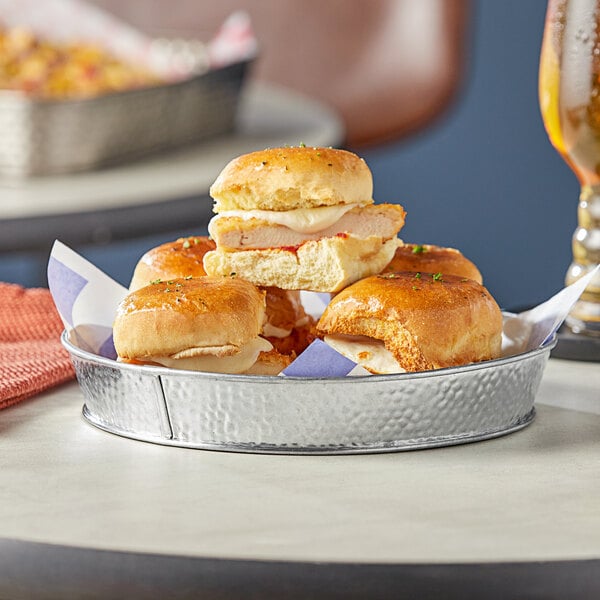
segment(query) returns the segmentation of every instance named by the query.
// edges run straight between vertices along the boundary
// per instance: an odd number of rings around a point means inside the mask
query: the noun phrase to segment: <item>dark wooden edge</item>
[[[236,599],[345,599],[366,598],[370,600],[412,598],[423,600],[443,598],[447,600],[476,598],[497,599],[525,598],[564,599],[576,600],[600,597],[600,559],[587,560],[514,563],[424,564],[367,564],[219,559],[108,551],[5,539],[0,538],[0,598],[20,599],[75,598],[181,599],[185,598]]]

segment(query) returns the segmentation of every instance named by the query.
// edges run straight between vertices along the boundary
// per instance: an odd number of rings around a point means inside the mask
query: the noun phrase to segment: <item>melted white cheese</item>
[[[221,218],[238,217],[245,220],[258,219],[274,224],[281,225],[300,233],[315,233],[326,229],[337,222],[344,215],[360,204],[344,204],[342,205],[326,206],[311,208],[302,208],[285,211],[251,210],[240,210],[224,211],[212,218],[209,224],[209,233],[214,237],[211,227],[215,221]]]
[[[241,373],[247,371],[256,361],[260,352],[267,352],[273,349],[272,344],[260,336],[241,347],[240,352],[234,355],[221,357],[210,355],[205,355],[189,358],[174,359],[167,356],[153,356],[150,360],[170,368],[209,372],[226,373]]]
[[[406,372],[399,364],[391,352],[385,348],[383,341],[364,336],[336,335],[324,336],[324,341],[336,351],[373,373],[382,374],[402,373]]]
[[[292,331],[291,329],[287,329],[281,328],[274,326],[267,322],[263,327],[263,335],[269,337],[280,338],[284,338],[290,335]]]
[[[268,322],[263,326],[263,335],[268,336],[266,337],[284,338],[288,336],[292,333],[293,329],[286,329],[275,326]],[[308,316],[304,316],[296,321],[294,327],[300,328],[306,325],[309,320]]]

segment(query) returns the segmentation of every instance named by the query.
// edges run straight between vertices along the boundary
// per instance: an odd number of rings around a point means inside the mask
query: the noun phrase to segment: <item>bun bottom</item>
[[[355,281],[380,272],[391,260],[400,242],[396,237],[385,241],[378,235],[363,239],[348,235],[309,241],[292,250],[283,248],[275,248],[260,250],[226,251],[219,249],[207,253],[204,258],[204,267],[208,274],[215,276],[230,276],[234,274],[261,287],[274,286],[283,289],[322,292],[337,292]]]

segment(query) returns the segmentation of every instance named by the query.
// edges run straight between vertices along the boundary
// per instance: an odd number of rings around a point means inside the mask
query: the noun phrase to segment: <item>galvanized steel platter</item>
[[[15,91],[0,90],[0,176],[16,179],[27,177],[81,171],[141,157],[155,152],[183,146],[233,129],[242,85],[249,61],[244,61],[188,77],[181,81],[110,93],[82,99],[35,99]]]
[[[383,452],[431,448],[489,439],[521,429],[530,423],[535,416],[534,401],[553,342],[542,348],[514,356],[455,368],[408,374],[337,378],[294,378],[202,373],[120,363],[91,354],[73,345],[64,332],[61,340],[71,356],[85,400],[83,415],[92,424],[109,432],[146,442],[202,449],[243,452],[297,454],[337,454]]]

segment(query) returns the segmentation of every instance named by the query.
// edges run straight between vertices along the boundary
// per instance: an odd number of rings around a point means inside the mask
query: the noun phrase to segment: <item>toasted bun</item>
[[[136,266],[129,288],[131,292],[158,280],[168,280],[189,277],[198,277],[206,275],[203,265],[203,258],[205,253],[215,249],[216,245],[210,238],[201,236],[181,238],[173,242],[163,244],[150,250],[143,255]]]
[[[246,154],[232,160],[223,170],[209,190],[215,201],[214,211],[255,209],[278,211],[341,204],[372,203],[373,182],[371,172],[363,159],[348,151],[328,148],[292,147],[268,149]]]
[[[267,323],[275,328],[286,330],[291,330],[300,322],[306,320],[306,314],[300,298],[300,292],[292,290],[285,290],[274,287],[266,287],[264,289],[266,296],[266,301]]]
[[[274,248],[263,250],[248,250],[228,252],[221,249],[206,253],[204,260],[204,266],[208,274],[226,276],[235,273],[259,286],[274,286],[284,289],[317,291],[322,292],[336,292],[358,279],[380,272],[391,259],[398,244],[397,237],[384,241],[378,236],[361,239],[347,235],[307,242],[294,249]]]
[[[390,263],[383,271],[387,272],[410,271],[415,272],[438,273],[463,277],[482,283],[482,276],[476,266],[457,249],[430,245],[402,244],[397,249]]]
[[[266,297],[266,323],[263,332],[263,337],[268,340],[279,353],[294,356],[299,355],[316,337],[314,329],[316,323],[314,318],[306,314],[300,298],[300,291],[284,290],[273,287],[265,287]]]
[[[317,325],[317,331],[321,334],[359,335],[381,340],[404,370],[411,372],[465,364],[499,357],[501,348],[502,315],[496,302],[484,287],[473,280],[448,275],[436,280],[432,274],[422,273],[418,279],[413,271],[383,274],[364,279],[350,286],[335,296],[324,312]]]
[[[130,293],[119,305],[113,328],[114,344],[120,358],[142,360],[154,356],[184,357],[186,350],[189,355],[196,353],[231,355],[239,351],[240,347],[258,336],[261,331],[264,320],[265,304],[264,294],[249,282],[236,278],[203,277],[192,279],[177,279],[149,285]]]

